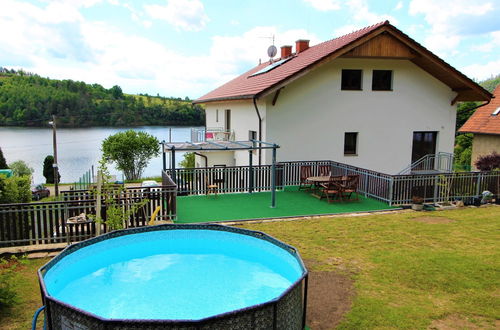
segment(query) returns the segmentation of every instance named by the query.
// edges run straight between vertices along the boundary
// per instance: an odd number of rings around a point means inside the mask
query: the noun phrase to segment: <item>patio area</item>
[[[314,197],[307,191],[298,191],[298,186],[289,186],[282,190],[276,192],[276,208],[270,208],[271,192],[241,193],[210,195],[201,195],[181,196],[177,197],[177,218],[176,223],[193,223],[217,221],[224,221],[271,218],[318,215],[346,213],[395,209],[387,204],[370,198],[366,198],[360,194],[359,201],[349,201],[329,203],[324,199],[320,200]]]

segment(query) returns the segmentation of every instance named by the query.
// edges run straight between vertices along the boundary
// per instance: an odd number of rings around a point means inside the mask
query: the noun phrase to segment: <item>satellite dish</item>
[[[275,56],[276,56],[277,52],[277,48],[273,45],[269,46],[269,47],[267,51],[269,57],[272,58]]]

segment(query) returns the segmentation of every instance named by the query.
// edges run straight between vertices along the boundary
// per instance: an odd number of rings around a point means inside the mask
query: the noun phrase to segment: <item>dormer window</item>
[[[492,114],[493,116],[497,116],[500,112],[500,107],[498,107]]]

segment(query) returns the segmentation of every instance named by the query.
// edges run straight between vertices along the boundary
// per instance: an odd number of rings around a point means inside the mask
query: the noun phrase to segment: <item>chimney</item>
[[[296,41],[296,52],[297,54],[302,52],[308,49],[309,47],[309,40],[306,40],[300,39]]]
[[[293,46],[287,45],[281,47],[281,59],[282,59],[286,58],[290,56],[292,52],[292,47]]]

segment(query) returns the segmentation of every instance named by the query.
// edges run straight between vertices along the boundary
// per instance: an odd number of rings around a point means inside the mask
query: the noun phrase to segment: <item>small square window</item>
[[[347,132],[345,133],[344,146],[344,155],[356,155],[357,153],[357,137],[358,133],[356,132]]]
[[[344,90],[362,90],[362,70],[344,69],[342,70],[342,74],[341,89]]]
[[[392,71],[390,70],[373,70],[372,83],[372,90],[377,91],[391,91],[392,89]]]

